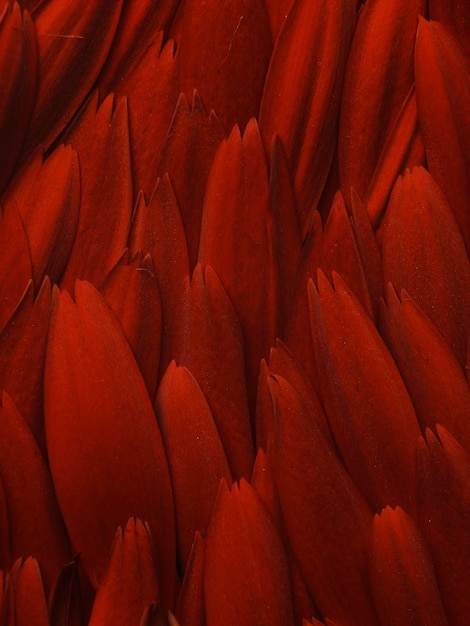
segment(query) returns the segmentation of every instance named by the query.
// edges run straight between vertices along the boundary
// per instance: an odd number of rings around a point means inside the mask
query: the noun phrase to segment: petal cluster
[[[451,0],[118,0],[114,1],[2,0],[0,16],[0,626],[467,626],[470,613],[470,50],[468,3]]]

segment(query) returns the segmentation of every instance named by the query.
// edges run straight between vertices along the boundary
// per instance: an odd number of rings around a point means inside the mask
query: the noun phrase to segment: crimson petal
[[[133,516],[148,521],[156,546],[159,581],[163,604],[169,608],[173,604],[175,589],[175,548],[173,507],[169,474],[160,434],[145,385],[120,326],[101,297],[89,283],[76,282],[76,305],[65,290],[59,297],[52,318],[45,370],[45,406],[46,436],[51,470],[58,499],[73,547],[83,553],[83,564],[92,583],[97,586],[104,574],[108,551],[117,527]]]

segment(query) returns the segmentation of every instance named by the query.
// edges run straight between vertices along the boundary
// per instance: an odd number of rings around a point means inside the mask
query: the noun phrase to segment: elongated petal
[[[199,254],[199,261],[204,265],[211,265],[219,277],[229,297],[240,320],[245,341],[248,384],[250,401],[254,396],[254,387],[261,358],[265,357],[275,338],[277,318],[277,290],[276,261],[273,257],[272,232],[272,217],[269,210],[267,165],[256,121],[252,120],[248,125],[242,139],[238,128],[234,129],[228,140],[223,142],[215,157],[209,177],[204,203]]]
[[[179,99],[164,143],[156,172],[160,176],[168,173],[174,187],[186,234],[190,266],[193,270],[197,259],[199,243],[203,201],[208,175],[215,153],[225,136],[222,126],[212,110],[207,116],[198,93],[194,91],[189,102],[182,93]]]
[[[98,585],[104,574],[108,551],[117,527],[133,516],[148,521],[156,546],[159,580],[164,606],[172,606],[175,587],[175,546],[172,497],[167,464],[157,424],[144,382],[118,323],[98,293],[87,283],[77,282],[75,288],[77,303],[73,303],[66,291],[61,293],[52,318],[50,339],[46,356],[45,387],[45,411],[48,452],[55,488],[70,538],[75,550],[82,552],[85,569],[93,584]]]
[[[230,301],[217,276],[210,266],[203,268],[197,264],[190,285],[188,280],[185,285],[185,298],[175,341],[175,356],[179,364],[187,366],[198,382],[207,400],[220,436],[234,479],[250,476],[254,458],[254,454],[246,386],[243,339],[239,321]]]
[[[188,251],[184,229],[177,201],[170,181],[167,175],[157,181],[157,186],[147,206],[144,199],[140,195],[137,205],[129,238],[129,245],[132,255],[139,250],[150,253],[155,267],[161,299],[162,313],[162,330],[161,371],[165,370],[174,354],[172,344],[176,327],[178,323],[176,313],[181,301],[184,280],[189,273]]]
[[[470,55],[470,40],[468,28],[470,21],[470,7],[467,3],[456,0],[428,0],[429,14],[430,19],[444,25],[455,38],[459,41],[460,45],[464,48],[468,55]]]
[[[225,625],[229,626],[243,624],[247,626],[257,626],[264,623],[274,626],[283,626],[293,623],[293,614],[289,574],[286,556],[277,530],[257,494],[247,482],[242,480],[239,487],[235,484],[230,493],[225,482],[221,485],[206,538],[204,588],[207,626]]]
[[[60,280],[70,256],[76,232],[80,202],[80,180],[79,165],[76,151],[69,146],[60,146],[44,161],[41,152],[37,151],[27,167],[8,189],[5,200],[7,206],[13,203],[18,208],[24,227],[30,250],[34,282],[37,289],[47,274],[53,283]]]
[[[0,335],[0,388],[6,391],[15,403],[35,438],[43,453],[46,454],[45,441],[43,407],[43,373],[46,343],[49,326],[51,310],[51,288],[49,280],[46,278],[33,305],[29,298],[24,298],[12,317]]]
[[[158,599],[158,585],[155,567],[152,555],[153,549],[149,529],[139,520],[130,519],[123,532],[120,527],[115,538],[104,578],[98,589],[89,623],[89,626],[124,626],[137,625],[146,606]]]
[[[116,98],[126,97],[129,111],[129,129],[132,157],[132,167],[134,186],[137,192],[143,189],[148,199],[154,189],[158,175],[167,173],[157,169],[161,154],[179,95],[173,42],[168,42],[161,50],[163,33],[154,38],[146,48],[142,57],[131,72],[120,78],[113,87]]]
[[[347,65],[342,98],[338,147],[341,187],[345,199],[349,201],[351,187],[364,199],[384,142],[388,136],[413,83],[413,54],[419,15],[424,9],[424,0],[372,0],[365,4],[360,14]]]
[[[188,626],[205,626],[204,588],[203,586],[204,564],[204,541],[199,533],[196,533],[191,550],[176,607],[176,616],[179,622]],[[178,623],[173,624],[169,618],[169,626],[178,626]]]
[[[72,293],[74,281],[78,278],[89,280],[98,286],[121,255],[126,246],[133,202],[129,144],[128,115],[125,101],[121,100],[113,111],[114,102],[112,97],[107,98],[97,111],[95,96],[89,102],[82,115],[70,132],[68,139],[77,150],[80,164],[81,186],[81,196],[79,220],[73,248],[61,285]]]
[[[438,626],[447,626],[448,622],[442,604],[431,558],[427,545],[411,519],[398,507],[394,510],[387,506],[380,515],[376,515],[372,526],[370,572],[371,587],[378,615],[382,623],[399,626],[405,622],[419,624],[434,624]]]
[[[417,168],[397,180],[386,213],[383,234],[383,262],[384,284],[391,282],[397,290],[404,289],[432,321],[444,337],[462,365],[465,363],[467,335],[470,317],[470,265],[460,233],[451,210],[437,185],[427,171],[422,168]]]
[[[27,131],[34,104],[37,82],[37,51],[34,25],[28,12],[22,10],[17,2],[4,2],[1,10],[0,21],[0,91],[2,95],[0,107],[0,192],[3,190],[11,174]]]
[[[401,506],[412,513],[415,507],[415,462],[416,446],[420,433],[418,423],[408,393],[392,358],[371,321],[339,276],[334,276],[334,288],[319,274],[317,291],[311,282],[310,299],[312,331],[322,398],[336,444],[346,467],[374,511],[378,511],[388,504]]]
[[[364,309],[372,316],[372,305],[364,269],[354,235],[351,223],[346,212],[343,196],[338,191],[332,204],[324,230],[321,242],[321,250],[319,262],[319,267],[329,279],[333,270],[342,277],[361,303]]]
[[[180,89],[190,98],[194,89],[198,90],[206,107],[214,110],[228,133],[236,123],[244,128],[251,117],[257,116],[265,77],[272,48],[269,20],[265,5],[262,0],[236,0],[222,5],[216,0],[208,0],[202,4],[197,0],[185,0],[181,28],[181,38],[178,55]]]
[[[424,165],[425,161],[424,147],[421,130],[419,129],[415,89],[413,85],[395,120],[383,145],[371,179],[368,185],[364,198],[368,214],[374,226],[378,224],[385,211],[389,197],[398,174],[403,174],[407,168]]]
[[[290,385],[281,377],[270,378],[270,385],[275,405],[276,417],[276,428],[272,461],[283,515],[290,544],[313,600],[323,615],[340,620],[351,614],[364,625],[376,624],[374,611],[364,585],[366,575],[368,540],[372,514],[351,479],[309,415],[308,411]]]
[[[71,0],[59,3],[48,1],[40,2],[33,14],[38,43],[39,71],[38,92],[26,144],[23,151],[26,155],[41,145],[48,148],[70,121],[89,93],[102,67],[111,46],[115,33],[122,7],[122,0],[114,1],[111,8],[105,0],[97,2],[89,0],[79,7]]]
[[[441,24],[420,19],[415,58],[415,74],[418,117],[423,136],[427,164],[431,174],[441,188],[450,204],[460,228],[468,251],[470,247],[470,213],[468,209],[468,199],[470,195],[470,127],[467,114],[470,106],[470,61],[456,41]]]
[[[39,561],[46,588],[49,589],[61,566],[70,559],[69,547],[64,525],[58,506],[49,470],[31,433],[17,409],[7,394],[3,392],[0,419],[0,436],[2,443],[0,451],[0,476],[4,488],[10,523],[10,541],[13,559],[34,555]]]
[[[0,310],[0,329],[2,329],[11,317],[19,304],[25,291],[32,279],[32,270],[29,246],[21,217],[17,208],[14,204],[6,207],[4,212],[0,209],[0,282],[2,296]]]
[[[340,95],[347,56],[351,40],[354,23],[354,9],[352,0],[327,1],[295,0],[276,43],[265,84],[260,110],[260,129],[267,151],[270,151],[275,134],[279,136],[284,147],[291,170],[294,174],[294,187],[299,206],[299,216],[304,235],[313,209],[317,206],[326,181],[334,153]]]
[[[467,382],[460,366],[449,347],[435,327],[403,291],[399,300],[390,287],[387,296],[387,308],[384,315],[386,333],[392,353],[407,386],[423,431],[427,428],[435,429],[436,424],[440,424],[446,428],[466,450],[470,452],[470,392]]]
[[[49,626],[49,619],[46,601],[46,595],[43,587],[39,565],[36,559],[30,557],[23,561],[19,559],[12,568],[11,575],[12,584],[14,591],[15,617],[14,626]]]
[[[231,482],[231,474],[219,436],[207,402],[199,386],[189,370],[171,362],[160,384],[155,404],[155,408],[167,456],[174,496],[177,529],[178,551],[183,570],[187,562],[196,531],[205,534],[221,479]]]
[[[422,441],[418,456],[419,521],[421,530],[429,545],[444,606],[450,624],[465,626],[470,610],[470,600],[466,590],[470,582],[470,534],[469,530],[470,508],[470,457],[446,430],[438,427],[439,440],[428,430],[427,437],[427,445]]]
[[[156,275],[152,260],[149,254],[144,257],[139,252],[131,261],[126,254],[111,271],[99,289],[119,321],[128,341],[147,386],[150,398],[154,398],[157,384],[160,361],[161,329],[161,310],[160,297]]]

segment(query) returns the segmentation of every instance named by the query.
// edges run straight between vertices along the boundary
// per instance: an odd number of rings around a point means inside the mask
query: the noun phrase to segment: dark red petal
[[[140,249],[145,253],[150,252],[155,268],[161,297],[162,315],[162,336],[161,371],[165,370],[172,357],[172,345],[173,337],[178,321],[175,313],[180,305],[183,283],[189,272],[188,254],[185,234],[176,198],[168,176],[158,180],[156,188],[147,206],[141,194],[138,201],[129,238],[129,245],[133,255]]]
[[[228,297],[217,276],[210,266],[204,267],[197,264],[191,282],[185,281],[183,309],[180,316],[175,343],[175,359],[182,365],[188,367],[198,382],[207,400],[220,436],[234,479],[250,476],[254,459],[254,454],[246,386],[243,339],[238,318]]]
[[[219,277],[239,317],[245,342],[249,398],[253,401],[255,384],[261,358],[266,356],[276,336],[277,312],[277,264],[273,252],[273,227],[268,198],[268,177],[266,161],[256,121],[252,120],[248,125],[242,139],[238,128],[234,129],[228,140],[223,142],[215,157],[209,177],[204,203],[199,254],[199,261],[204,265],[211,265]]]
[[[161,40],[162,31],[167,29],[173,18],[180,0],[161,0],[157,3],[152,0],[141,0],[137,2],[124,2],[117,31],[113,40],[111,49],[99,78],[100,91],[105,95],[120,89],[127,80],[131,80],[150,44],[157,40]]]
[[[430,172],[444,193],[450,204],[460,228],[468,251],[470,250],[470,213],[468,209],[468,199],[470,195],[470,125],[468,121],[468,111],[470,107],[470,61],[456,41],[441,24],[420,19],[415,56],[415,72],[418,118],[423,135],[427,164]]]
[[[82,599],[80,595],[80,591],[78,575],[78,558],[64,565],[56,579],[49,595],[49,606],[50,626],[81,626],[82,622]]]
[[[372,526],[370,568],[370,580],[375,604],[381,623],[393,626],[401,626],[405,623],[414,624],[432,624],[438,626],[447,626],[448,622],[442,604],[429,550],[422,536],[410,518],[398,507],[394,510],[387,506],[380,515],[376,515]]]
[[[387,296],[387,307],[384,311],[385,334],[395,360],[407,386],[423,431],[427,428],[435,429],[436,424],[441,424],[453,435],[466,450],[470,452],[470,392],[467,382],[460,366],[449,347],[435,327],[406,294],[402,292],[400,301],[390,286]]]
[[[115,34],[123,2],[118,0],[111,5],[105,0],[86,0],[79,8],[73,0],[67,0],[60,2],[42,1],[34,10],[33,17],[37,35],[39,60],[39,78],[36,102],[31,121],[31,126],[23,152],[26,156],[41,144],[46,148],[50,146],[70,121],[89,93],[102,67],[108,53]]]
[[[470,22],[470,4],[456,0],[428,0],[429,14],[430,19],[444,25],[448,30],[458,41],[460,45],[464,48],[468,55],[470,55],[470,41],[468,25]]]
[[[418,123],[415,89],[412,87],[385,141],[364,197],[367,212],[374,226],[377,225],[385,211],[388,199],[396,179],[400,173],[404,173],[407,168],[423,165],[425,161],[424,147],[421,133]]]
[[[347,65],[342,97],[338,147],[341,187],[345,199],[349,201],[351,188],[355,189],[360,197],[364,199],[384,143],[413,84],[413,55],[419,14],[424,10],[424,0],[372,0],[365,4],[360,14]]]
[[[126,103],[123,99],[115,106],[111,95],[96,111],[97,97],[92,98],[68,135],[68,140],[77,150],[80,164],[81,186],[81,196],[80,209],[77,231],[71,256],[60,285],[72,293],[74,281],[78,278],[89,280],[98,286],[121,255],[127,243],[133,201],[130,157],[128,119]]]
[[[43,404],[43,377],[45,350],[51,311],[51,288],[49,280],[45,280],[34,303],[27,298],[23,300],[0,335],[0,388],[6,391],[15,403],[45,456],[46,453],[44,427]]]
[[[347,214],[344,199],[339,191],[335,197],[326,222],[321,242],[321,248],[319,266],[326,276],[331,279],[332,270],[341,275],[367,312],[372,316],[372,305],[365,273],[350,220]]]
[[[181,624],[185,626],[205,626],[204,590],[203,585],[204,563],[204,542],[200,534],[196,533],[189,557],[176,607],[176,616]],[[173,624],[169,619],[169,626],[178,626],[178,624]]]
[[[208,530],[205,547],[205,561],[204,586],[207,626],[231,625],[258,626],[263,623],[272,626],[285,626],[293,623],[293,613],[289,573],[286,556],[276,527],[257,494],[246,481],[242,480],[239,487],[235,484],[230,493],[225,482],[221,485]]]
[[[175,550],[173,505],[168,469],[160,434],[144,382],[118,323],[99,294],[87,283],[77,282],[75,288],[77,304],[73,303],[67,292],[62,292],[52,316],[50,336],[46,357],[45,382],[45,407],[46,433],[50,464],[58,499],[74,549],[82,553],[84,566],[93,584],[97,585],[102,579],[110,546],[117,527],[134,515],[148,522],[155,542],[162,600],[165,607],[172,607],[175,590]]]
[[[70,146],[59,146],[44,162],[41,152],[37,151],[28,164],[8,188],[5,198],[7,206],[14,204],[18,209],[22,219],[31,255],[33,276],[36,289],[40,286],[45,276],[49,276],[53,283],[60,280],[71,253],[76,233],[80,202],[80,175],[77,154]]]
[[[413,514],[415,506],[415,464],[416,444],[421,432],[407,391],[394,362],[372,322],[338,275],[334,276],[334,289],[320,272],[318,279],[318,292],[312,282],[309,295],[313,338],[322,398],[334,438],[343,462],[373,510],[378,511],[389,503],[394,506],[398,504]]]
[[[402,178],[398,178],[388,205],[384,223],[383,238],[383,262],[384,284],[391,282],[397,291],[404,289],[436,326],[451,347],[461,364],[465,364],[467,335],[470,317],[470,265],[460,233],[451,210],[437,185],[427,171],[422,168],[416,168]]]
[[[269,17],[273,42],[275,43],[294,1],[292,0],[266,0],[266,5]]]
[[[46,588],[50,587],[61,566],[71,558],[64,525],[58,506],[49,470],[29,429],[8,395],[4,392],[2,398],[2,404],[0,424],[0,437],[2,444],[0,451],[0,476],[4,488],[10,524],[10,542],[13,559],[34,555],[39,561]]]
[[[299,397],[284,379],[277,376],[269,380],[276,410],[276,428],[272,459],[277,487],[289,542],[314,602],[322,614],[347,623],[348,615],[353,614],[357,622],[366,625],[375,625],[376,621],[365,583],[367,564],[368,540],[372,515],[365,502],[330,446],[324,438]]]
[[[373,315],[373,319],[377,318],[378,307],[383,291],[382,264],[381,255],[368,213],[364,205],[358,195],[352,189],[351,198],[351,203],[352,215],[351,222],[364,273],[366,279],[371,300]]]
[[[179,95],[173,42],[168,42],[161,50],[163,33],[152,39],[135,68],[119,80],[113,85],[116,98],[127,97],[129,113],[129,127],[134,185],[136,191],[144,190],[147,198],[152,194],[158,175],[167,173],[158,169],[161,154]]]
[[[419,522],[421,531],[429,544],[444,607],[450,624],[465,624],[470,613],[470,598],[467,592],[470,584],[470,457],[448,432],[438,426],[439,441],[431,432],[427,432],[427,445],[423,442],[419,449],[418,464]]]
[[[162,148],[160,160],[156,171],[159,176],[168,173],[174,187],[186,234],[191,271],[196,263],[199,244],[203,199],[209,172],[215,154],[225,135],[222,127],[213,110],[207,115],[197,92],[195,90],[189,103],[183,93],[179,98],[167,136]]]
[[[178,554],[184,571],[196,531],[205,534],[220,482],[222,478],[231,483],[231,474],[218,432],[209,407],[203,393],[190,371],[171,362],[163,377],[156,396],[155,408],[168,461],[175,505]]]
[[[89,626],[129,626],[137,623],[148,604],[156,601],[159,595],[159,591],[155,567],[152,554],[153,548],[149,530],[140,520],[130,519],[125,528],[124,532],[119,528],[115,538],[103,580],[98,588],[90,619]]]
[[[4,211],[0,210],[0,280],[2,287],[2,292],[0,312],[0,329],[4,328],[18,306],[27,287],[32,280],[32,271],[30,251],[23,223],[19,212],[16,206],[13,204],[6,207]]]
[[[36,559],[29,557],[24,561],[20,560],[16,562],[11,572],[11,579],[14,590],[15,615],[14,626],[49,626],[49,618],[44,588],[42,582],[40,570]]]
[[[194,89],[197,89],[207,109],[213,109],[228,133],[236,123],[244,128],[251,117],[257,116],[264,81],[272,48],[268,14],[263,0],[237,0],[221,5],[219,0],[207,0],[202,4],[197,0],[185,0],[182,18],[178,57],[180,88],[190,100]]]
[[[1,193],[11,174],[27,131],[36,96],[37,76],[37,55],[35,31],[29,12],[21,10],[20,5],[16,2],[3,2],[0,18],[0,91],[2,95],[0,106],[0,190]]]
[[[316,208],[325,184],[334,154],[340,96],[344,71],[355,19],[353,4],[350,0],[342,0],[337,2],[301,0],[295,0],[276,43],[265,84],[260,111],[260,129],[267,151],[271,149],[275,135],[279,135],[286,152],[291,171],[294,176],[294,187],[299,206],[299,216],[304,235],[311,215],[311,211]]]
[[[140,370],[146,383],[150,399],[154,398],[157,385],[160,360],[161,330],[161,310],[160,297],[156,275],[152,260],[149,254],[143,258],[142,253],[137,253],[132,260],[128,259],[128,254],[124,255],[107,276],[99,289],[119,321],[128,341]]]

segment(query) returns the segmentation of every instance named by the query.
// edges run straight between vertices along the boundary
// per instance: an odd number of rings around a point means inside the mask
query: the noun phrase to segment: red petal
[[[278,36],[293,4],[293,0],[266,0],[266,5],[269,16],[270,23],[273,42],[276,42]]]
[[[168,175],[157,181],[157,186],[147,206],[142,196],[139,197],[129,238],[129,245],[133,255],[140,249],[145,253],[150,252],[155,266],[161,298],[162,312],[162,336],[161,371],[165,370],[172,357],[172,345],[173,337],[178,321],[175,313],[180,305],[183,283],[189,272],[188,254],[184,230],[177,202]]]
[[[340,96],[345,66],[354,24],[354,13],[352,2],[344,0],[338,2],[297,0],[290,11],[275,46],[266,81],[260,111],[260,128],[266,148],[270,150],[275,135],[279,135],[286,152],[291,170],[294,174],[294,186],[299,206],[299,218],[305,234],[312,208],[316,208],[325,184],[334,154]]]
[[[0,191],[1,193],[11,174],[27,131],[35,100],[37,81],[37,56],[35,30],[29,13],[22,10],[17,2],[4,2],[0,18],[0,91],[2,95],[0,106]]]
[[[372,305],[365,274],[350,221],[346,212],[344,200],[339,191],[335,197],[324,228],[321,244],[319,266],[328,278],[331,278],[332,271],[339,273],[359,300],[366,311],[372,316]]]
[[[77,150],[79,156],[81,180],[81,193],[80,212],[77,231],[71,256],[61,283],[62,287],[72,292],[75,279],[86,279],[98,286],[120,257],[127,243],[133,201],[129,146],[129,136],[126,102],[121,99],[113,113],[114,99],[110,96],[96,111],[96,98],[91,99],[88,105],[69,133],[68,139]]]
[[[269,211],[267,166],[256,122],[252,120],[248,125],[242,140],[238,128],[234,129],[228,140],[223,142],[215,157],[209,177],[204,204],[199,255],[199,261],[204,265],[211,265],[219,277],[239,317],[245,341],[249,399],[253,402],[255,385],[261,358],[266,356],[276,334],[277,312],[277,279],[275,275],[277,266],[273,253],[272,234],[272,217]]]
[[[90,620],[89,626],[128,626],[138,623],[146,606],[158,599],[158,586],[155,568],[152,555],[153,548],[149,529],[139,520],[130,519],[125,528],[124,533],[120,527],[115,538],[104,578],[97,591]]]
[[[470,458],[449,433],[438,427],[440,442],[428,431],[427,435],[428,445],[422,442],[418,457],[419,522],[421,531],[429,544],[444,607],[450,624],[465,624],[470,613],[470,598],[467,592],[470,582]]]
[[[265,5],[262,0],[237,0],[221,5],[218,0],[207,0],[202,4],[197,0],[185,0],[182,18],[178,57],[180,88],[189,100],[194,89],[198,90],[207,109],[213,109],[228,133],[237,122],[243,129],[250,118],[257,115],[267,69],[272,48],[269,20]]]
[[[49,604],[50,626],[82,626],[82,599],[80,596],[80,592],[78,576],[78,559],[75,560],[63,566],[58,576],[55,581],[49,597]]]
[[[373,224],[376,226],[385,211],[388,199],[398,174],[405,172],[407,168],[423,165],[425,161],[424,147],[421,133],[418,123],[415,91],[413,87],[410,91],[390,130],[375,166],[374,172],[367,189],[364,199],[368,214]]]
[[[346,70],[341,106],[340,126],[338,143],[341,186],[344,197],[349,200],[351,187],[355,189],[361,198],[365,196],[385,140],[389,134],[413,83],[413,55],[419,14],[424,10],[424,0],[374,0],[366,3],[360,14],[351,49]]]
[[[415,505],[415,465],[416,443],[420,434],[418,423],[408,394],[394,362],[373,324],[338,275],[334,277],[333,289],[320,272],[318,279],[318,293],[311,282],[310,299],[312,331],[322,398],[338,450],[346,467],[373,510],[380,510],[389,503],[393,506],[397,504],[413,513]]]
[[[126,253],[105,279],[100,288],[102,294],[119,321],[128,341],[147,386],[150,398],[154,398],[157,385],[160,360],[161,330],[161,308],[158,284],[154,267],[150,255],[143,258],[139,252],[131,261]]]
[[[160,172],[157,168],[179,94],[174,52],[174,45],[171,41],[161,50],[163,33],[160,33],[158,37],[152,38],[142,57],[130,73],[119,79],[113,87],[116,98],[126,97],[128,103],[130,140],[132,151],[132,168],[134,179],[134,186],[137,191],[144,190],[146,197],[150,196]],[[160,174],[166,174],[166,170]]]
[[[159,431],[145,385],[120,326],[98,293],[87,283],[77,282],[75,288],[77,303],[73,303],[66,291],[61,293],[52,317],[50,339],[46,356],[45,385],[45,405],[46,433],[50,464],[57,495],[73,547],[83,553],[83,563],[90,579],[96,585],[103,578],[108,551],[117,527],[134,515],[148,522],[156,545],[158,571],[163,604],[167,607],[172,606],[175,587],[175,548],[173,506],[168,469]]]
[[[239,322],[231,303],[217,276],[210,266],[203,268],[197,264],[191,283],[185,282],[185,300],[180,318],[177,336],[175,340],[175,357],[179,363],[188,367],[200,385],[209,405],[223,445],[234,479],[250,476],[254,459],[254,454],[246,386],[243,339]]]
[[[51,311],[51,290],[49,279],[45,280],[34,303],[28,298],[24,299],[0,335],[0,388],[6,391],[15,403],[45,456],[46,452],[44,428],[43,403],[43,377],[45,350]]]
[[[62,518],[57,503],[49,471],[33,437],[22,417],[9,397],[3,392],[0,425],[0,437],[2,444],[0,451],[0,475],[5,492],[10,524],[10,542],[13,559],[34,555],[38,560],[43,573],[46,589],[50,587],[61,566],[70,559],[69,547]]]
[[[468,120],[468,111],[470,107],[470,61],[458,44],[442,25],[435,22],[427,22],[421,18],[419,26],[415,58],[416,91],[419,123],[423,134],[427,164],[430,172],[446,196],[456,217],[468,250],[470,250],[470,213],[468,209],[468,199],[470,195],[470,126]]]
[[[155,410],[160,427],[168,461],[175,504],[177,537],[180,561],[184,570],[196,531],[205,534],[221,478],[231,482],[231,474],[221,442],[207,402],[199,386],[189,370],[172,362],[163,377],[159,387],[155,404]]]
[[[429,551],[422,536],[412,521],[398,506],[395,511],[388,507],[380,515],[376,515],[372,526],[370,572],[370,579],[377,612],[382,623],[392,626],[401,626],[405,623],[416,624],[432,624],[438,626],[447,626],[448,622],[442,604]]]
[[[161,151],[161,157],[156,171],[161,176],[168,172],[177,197],[187,238],[190,267],[194,268],[198,255],[203,199],[209,172],[215,153],[225,136],[222,126],[212,110],[207,116],[197,91],[193,92],[191,106],[183,93],[180,97],[164,144]]]
[[[76,152],[69,146],[59,146],[44,162],[41,152],[37,151],[28,164],[8,189],[5,200],[8,205],[15,204],[21,216],[28,241],[31,255],[33,276],[37,289],[47,274],[53,283],[60,280],[71,253],[76,233],[80,201],[80,178],[79,165]]]
[[[176,608],[176,615],[180,623],[186,626],[205,626],[204,590],[203,585],[204,561],[204,543],[200,534],[196,533],[189,557]],[[173,624],[169,618],[169,626],[178,626],[178,624]]]
[[[16,206],[13,204],[6,207],[4,211],[0,210],[0,279],[2,287],[0,314],[0,329],[3,329],[17,308],[32,278],[32,271],[29,247],[20,213]]]
[[[117,26],[123,2],[118,0],[111,5],[105,0],[98,1],[88,0],[79,8],[73,0],[66,0],[62,2],[40,2],[34,11],[33,16],[37,34],[39,61],[39,77],[37,97],[26,144],[22,152],[27,155],[41,144],[48,149],[53,142],[70,121],[89,93],[102,67],[110,48]]]
[[[456,437],[460,444],[470,451],[470,392],[467,382],[460,366],[449,347],[435,327],[403,291],[401,295],[401,302],[390,287],[388,294],[387,305],[384,316],[386,335],[396,362],[407,386],[423,431],[427,428],[435,429],[436,424],[440,423]]]
[[[11,578],[14,590],[15,614],[14,626],[50,626],[49,618],[45,594],[37,561],[30,557],[23,562],[20,560],[16,562],[11,572]]]
[[[249,484],[242,480],[239,487],[235,485],[230,493],[224,482],[221,486],[206,538],[204,586],[207,626],[240,626],[258,626],[263,623],[272,626],[285,626],[293,623],[293,615],[288,566],[283,546],[273,522],[256,493]]]
[[[439,22],[444,25],[453,36],[458,40],[460,45],[464,48],[468,55],[470,55],[470,41],[468,25],[470,22],[470,4],[458,0],[428,0],[429,14],[430,19],[434,21]]]
[[[397,290],[404,289],[431,320],[446,339],[461,364],[465,364],[467,334],[470,318],[470,266],[460,233],[448,204],[432,178],[424,168],[418,168],[397,180],[386,213],[383,235],[383,260],[384,284],[391,282]]]
[[[272,459],[283,516],[290,544],[313,600],[322,614],[348,623],[348,615],[353,614],[357,622],[366,625],[375,625],[376,621],[364,582],[367,565],[367,550],[372,514],[338,459],[321,434],[314,420],[310,418],[308,411],[290,385],[282,377],[274,377],[270,382],[276,413],[276,432]]]

